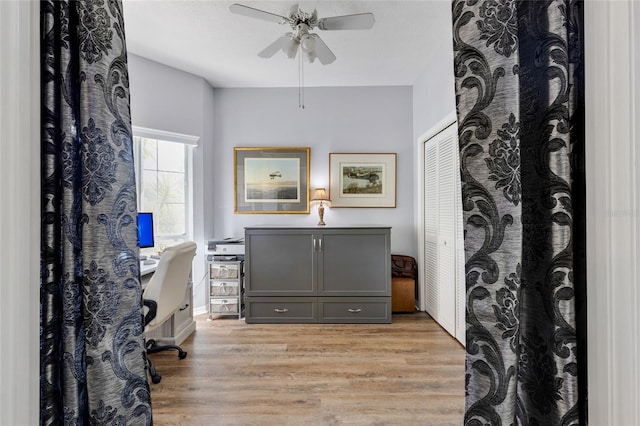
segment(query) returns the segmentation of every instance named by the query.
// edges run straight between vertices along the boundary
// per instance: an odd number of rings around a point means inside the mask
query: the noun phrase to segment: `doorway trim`
[[[639,176],[636,170],[640,155],[636,147],[640,133],[640,123],[636,120],[640,101],[638,77],[640,38],[638,23],[640,7],[634,0],[604,1],[588,0],[584,2],[585,22],[585,86],[587,234],[587,333],[589,424],[640,424],[640,352],[639,348],[640,322],[638,311],[640,305],[639,272],[640,235]]]

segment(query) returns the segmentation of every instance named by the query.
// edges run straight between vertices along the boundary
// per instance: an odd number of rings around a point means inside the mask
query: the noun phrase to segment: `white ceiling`
[[[291,31],[289,26],[233,14],[228,10],[233,1],[207,0],[123,0],[126,39],[129,52],[203,77],[214,87],[298,87],[298,59],[290,60],[282,51],[268,59],[258,58],[257,53],[285,33]],[[336,61],[328,65],[304,63],[304,85],[308,87],[413,85],[429,65],[431,58],[444,56],[437,53],[438,48],[451,50],[451,0],[341,1],[299,1],[301,9],[307,13],[317,9],[319,18],[367,12],[374,13],[376,21],[372,30],[331,31],[314,30],[337,56]],[[296,2],[270,1],[241,1],[237,3],[286,16],[288,9]]]

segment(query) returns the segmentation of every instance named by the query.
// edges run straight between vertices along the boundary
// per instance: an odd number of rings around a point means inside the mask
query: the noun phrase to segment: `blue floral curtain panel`
[[[586,334],[584,124],[583,30],[582,3],[577,1],[454,0],[453,5],[456,92],[459,132],[465,232],[467,320],[466,353],[466,404],[465,423],[471,425],[557,425],[586,423]]]
[[[151,424],[151,402],[146,373],[136,226],[136,199],[129,102],[128,78],[121,2],[116,0],[41,1],[42,163],[41,333],[40,347],[41,365],[40,424],[71,425],[102,424],[116,425]]]

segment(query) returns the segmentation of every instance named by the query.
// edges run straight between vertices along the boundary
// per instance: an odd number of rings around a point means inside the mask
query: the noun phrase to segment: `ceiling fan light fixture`
[[[316,46],[316,39],[308,34],[304,34],[301,38],[300,44],[302,49],[305,53],[314,51]]]
[[[292,59],[295,58],[298,48],[299,44],[298,43],[294,37],[290,37],[289,41],[287,43],[283,48],[283,52],[287,55],[287,57]]]
[[[317,56],[313,50],[309,51],[303,51],[303,55],[305,60],[310,63],[313,63]]]

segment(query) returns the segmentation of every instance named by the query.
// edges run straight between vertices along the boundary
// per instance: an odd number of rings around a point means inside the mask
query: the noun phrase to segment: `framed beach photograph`
[[[396,208],[396,153],[329,153],[330,177],[330,193],[331,207],[371,207]]]
[[[268,148],[234,147],[234,165],[235,213],[256,214],[309,214],[309,204],[310,148],[296,148],[284,147]]]

